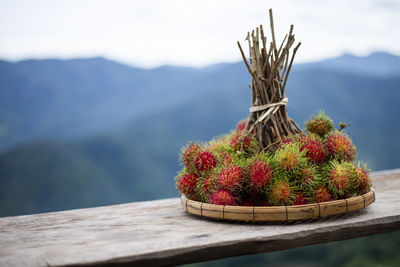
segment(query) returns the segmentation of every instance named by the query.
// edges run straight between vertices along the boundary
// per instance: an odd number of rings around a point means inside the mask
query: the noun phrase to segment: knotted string
[[[256,123],[260,123],[261,122],[271,114],[271,113],[274,114],[278,111],[280,105],[281,106],[286,106],[288,102],[288,98],[284,97],[280,102],[267,104],[259,106],[253,106],[249,108],[249,109],[251,113],[263,110],[268,110],[260,116],[256,122]]]

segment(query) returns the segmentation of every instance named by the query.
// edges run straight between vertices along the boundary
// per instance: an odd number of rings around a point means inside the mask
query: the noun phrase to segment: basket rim
[[[275,206],[245,206],[219,205],[188,199],[183,193],[181,196],[181,202],[184,210],[191,214],[209,218],[236,221],[264,222],[291,221],[315,219],[323,218],[341,214],[345,214],[362,209],[372,204],[375,200],[375,192],[372,187],[367,193],[343,199],[335,200],[324,202],[318,202],[301,205]]]

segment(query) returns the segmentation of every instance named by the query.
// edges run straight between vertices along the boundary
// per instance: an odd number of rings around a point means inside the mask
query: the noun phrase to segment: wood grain
[[[185,213],[179,198],[75,210],[51,213],[0,218],[0,266],[33,266],[114,265],[153,265],[166,266],[221,258],[256,253],[288,249],[296,247],[345,239],[392,231],[400,229],[400,169],[372,173],[376,199],[375,203],[367,208],[345,215],[337,216],[327,219],[290,223],[257,224],[251,223],[240,223],[206,219]],[[207,204],[200,206],[200,212],[207,212]],[[316,211],[310,210],[310,219]]]

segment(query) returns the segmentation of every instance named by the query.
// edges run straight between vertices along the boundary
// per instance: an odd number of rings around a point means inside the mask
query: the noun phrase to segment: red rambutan
[[[325,142],[329,155],[338,159],[341,160],[353,161],[355,159],[356,155],[356,149],[351,140],[348,136],[342,133],[337,131],[337,132],[332,133],[326,138]]]
[[[307,204],[307,200],[304,194],[300,192],[296,192],[298,193],[295,193],[295,198],[293,204],[296,205],[302,205]]]
[[[332,200],[332,196],[327,187],[323,186],[319,186],[319,187],[315,189],[314,195],[314,199],[315,201],[320,203],[321,202],[331,201]]]
[[[232,165],[222,170],[219,176],[219,183],[222,188],[228,190],[232,192],[235,191],[240,188],[244,177],[244,170],[240,167],[236,165]]]
[[[190,195],[193,193],[194,193],[198,179],[198,177],[197,175],[193,173],[188,173],[190,174],[183,174],[180,178],[177,184],[178,190],[182,193],[189,196]]]
[[[249,171],[249,178],[251,183],[255,188],[260,190],[266,187],[271,179],[273,174],[272,173],[272,169],[270,165],[266,162],[259,160],[256,159],[250,166]]]
[[[199,144],[194,143],[190,143],[190,145],[185,149],[184,150],[181,156],[181,159],[186,167],[194,166],[196,158],[201,151],[201,148]]]
[[[236,205],[236,203],[235,199],[231,193],[225,190],[218,190],[217,192],[213,194],[210,198],[210,202],[213,204],[220,205]]]
[[[239,131],[239,132],[244,130],[246,126],[247,120],[248,119],[244,119],[240,121],[239,121],[236,126],[236,130]]]
[[[304,136],[301,140],[301,145],[300,151],[306,150],[306,157],[312,162],[316,164],[320,164],[325,160],[326,156],[325,149],[323,143],[316,138],[314,138],[311,136]]]
[[[199,153],[196,159],[195,164],[197,170],[200,171],[207,171],[213,168],[217,165],[217,161],[215,157],[212,153],[207,151],[202,151],[204,152]]]
[[[273,205],[283,205],[287,204],[290,200],[291,191],[292,191],[290,186],[288,182],[284,180],[279,180],[281,181],[277,181],[271,185],[271,186],[269,194],[269,202]]]

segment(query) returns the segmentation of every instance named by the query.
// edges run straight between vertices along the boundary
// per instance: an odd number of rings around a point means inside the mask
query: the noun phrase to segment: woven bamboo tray
[[[181,197],[181,202],[184,210],[191,214],[215,219],[235,221],[260,222],[278,222],[304,220],[309,220],[329,217],[336,215],[344,214],[365,208],[375,201],[375,192],[371,189],[368,193],[359,196],[338,200],[326,202],[292,206],[269,206],[265,207],[259,206],[255,206],[251,207],[247,206],[240,206],[218,205],[200,202],[188,199],[183,194]]]

